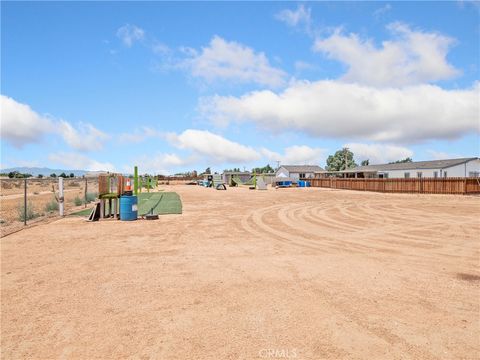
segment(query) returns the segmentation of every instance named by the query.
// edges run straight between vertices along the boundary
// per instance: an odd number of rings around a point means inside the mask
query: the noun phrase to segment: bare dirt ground
[[[4,359],[99,358],[210,359],[478,359],[480,352],[480,201],[479,197],[386,194],[320,189],[271,189],[262,192],[236,188],[220,191],[192,186],[164,186],[182,196],[184,214],[163,216],[157,221],[86,223],[82,218],[67,218],[21,231],[1,239],[1,351]]]

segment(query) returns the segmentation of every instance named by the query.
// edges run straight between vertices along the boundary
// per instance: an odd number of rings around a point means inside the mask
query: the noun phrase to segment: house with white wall
[[[282,165],[277,169],[276,174],[276,178],[289,178],[295,181],[300,179],[304,179],[313,178],[316,172],[324,171],[321,167],[317,165]]]
[[[318,172],[317,176],[322,177],[327,174],[353,178],[422,178],[426,177],[431,178],[471,177],[480,177],[480,159],[477,157],[464,158],[426,161],[400,163],[384,164],[360,166],[342,171],[334,172]]]

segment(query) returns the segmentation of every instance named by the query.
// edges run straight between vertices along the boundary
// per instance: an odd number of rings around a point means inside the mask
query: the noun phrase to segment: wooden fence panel
[[[339,189],[380,192],[399,193],[416,193],[439,194],[480,194],[480,179],[476,178],[435,178],[383,179],[376,178],[372,179],[368,178],[359,179],[341,178],[316,178],[314,179],[309,179],[312,187],[322,187]]]

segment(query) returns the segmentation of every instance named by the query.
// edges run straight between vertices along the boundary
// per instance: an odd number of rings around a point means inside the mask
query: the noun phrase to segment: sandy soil
[[[49,358],[222,359],[477,359],[480,353],[480,220],[480,199],[472,197],[384,194],[322,189],[271,189],[262,192],[236,188],[220,191],[192,186],[169,186],[169,190],[177,191],[183,199],[184,214],[163,216],[157,221],[87,223],[79,218],[67,218],[12,234],[1,239],[1,340],[2,358]]]

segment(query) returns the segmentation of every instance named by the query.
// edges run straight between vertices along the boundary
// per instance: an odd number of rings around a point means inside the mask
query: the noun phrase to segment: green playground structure
[[[231,178],[231,181],[237,186],[254,186],[255,180],[255,176],[253,176],[248,180],[244,182],[239,178],[239,177],[235,176]]]
[[[258,174],[254,173],[252,177],[249,180],[242,182],[240,178],[236,176],[232,177],[231,180],[232,183],[231,186],[247,186],[252,189],[266,190],[266,185],[265,178],[262,174]]]

